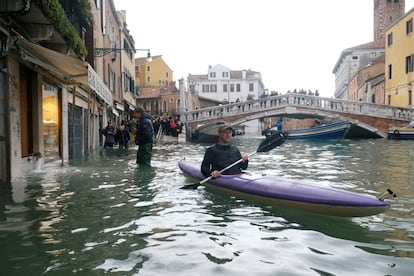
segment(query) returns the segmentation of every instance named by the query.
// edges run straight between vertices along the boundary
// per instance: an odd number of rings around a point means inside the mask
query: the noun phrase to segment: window
[[[388,67],[388,79],[392,79],[392,64],[389,64]]]
[[[129,91],[133,92],[134,86],[135,86],[133,78],[127,73],[129,72],[123,72],[122,75],[124,90],[125,91]]]
[[[111,52],[111,59],[114,60],[116,59],[116,52],[117,51],[113,50]],[[113,49],[117,48],[116,43],[112,41],[111,40],[110,47]]]
[[[216,76],[216,72],[210,72],[210,78],[215,78]]]
[[[202,92],[209,92],[209,85],[205,84],[203,84],[202,87]]]
[[[227,72],[222,72],[222,77],[224,78],[228,78],[228,74],[230,73]]]
[[[125,50],[130,60],[134,59],[133,58],[133,53],[131,49],[129,48],[131,48],[127,40],[125,38],[123,44],[124,42],[124,44],[123,48],[128,50]]]
[[[108,65],[108,87],[110,90],[110,91],[114,93],[115,91],[115,74],[112,70],[109,64]]]
[[[212,84],[211,86],[210,84],[210,92],[217,92],[217,85],[216,84]]]
[[[254,90],[254,83],[249,83],[249,92],[253,92]]]
[[[240,92],[241,90],[241,86],[238,82],[236,85],[236,92]]]
[[[234,85],[235,84],[230,84],[230,92],[234,92],[234,87],[235,89]]]
[[[191,93],[194,93],[195,89],[195,85],[193,84],[192,83],[189,87]]]
[[[169,73],[167,71],[166,73],[166,77],[168,78],[169,77]]]
[[[149,66],[147,66],[147,72],[150,72],[151,71],[151,67]]]
[[[407,35],[413,32],[413,20],[412,18],[406,22],[406,33]]]
[[[387,45],[390,46],[393,44],[393,33],[392,32],[388,34],[387,39]]]
[[[132,77],[130,80],[130,87],[129,85],[130,89],[130,92],[135,92],[135,81]]]
[[[405,68],[405,73],[407,74],[414,71],[413,60],[414,60],[414,56],[412,55],[406,57]]]
[[[147,83],[151,83],[151,77],[147,77]]]
[[[227,84],[223,84],[223,92],[227,92],[228,89],[228,85]]]
[[[411,106],[412,104],[412,92],[411,88],[409,88],[408,93],[408,105]]]

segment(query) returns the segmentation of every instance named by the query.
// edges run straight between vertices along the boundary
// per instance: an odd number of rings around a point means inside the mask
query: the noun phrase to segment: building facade
[[[174,82],[170,82],[170,86],[144,87],[142,88],[141,93],[139,97],[137,97],[136,104],[141,107],[153,116],[166,118],[171,117],[175,117],[179,115],[180,97],[180,93],[176,86]]]
[[[124,107],[122,119],[127,120],[131,119],[131,114],[134,109],[136,104],[135,75],[135,42],[127,27],[126,15],[126,11],[118,11],[118,17],[120,20],[121,25],[120,28],[120,32],[121,48],[126,50],[120,51],[121,77],[121,97],[123,100]]]
[[[405,0],[374,0],[374,17],[373,15],[374,21],[374,41],[384,39],[385,37],[385,33],[386,29],[402,16],[404,15],[405,11]]]
[[[150,58],[146,57],[135,58],[135,77],[138,89],[139,90],[145,87],[168,87],[173,80],[173,72],[166,62],[164,60],[161,55],[157,55]]]
[[[201,75],[189,75],[187,78],[187,90],[201,99],[206,99],[217,102],[217,104],[224,103],[242,102],[254,99],[258,99],[264,92],[264,87],[260,73],[252,70],[232,70],[220,64],[213,66],[209,66],[207,74]]]
[[[384,77],[385,59],[385,55],[383,54],[372,62],[370,66],[366,66],[358,71],[349,82],[348,91],[348,99],[351,100],[365,102],[370,103],[383,104],[385,97],[385,82]]]
[[[386,100],[386,104],[404,107],[413,107],[413,92],[412,92],[414,81],[414,38],[413,27],[414,9],[411,9],[394,24],[387,29],[386,34],[387,40],[385,56]]]
[[[133,61],[122,63],[118,52],[112,50],[122,48],[128,43],[128,48],[134,49],[133,41],[125,28],[125,22],[119,19],[112,0],[53,0],[47,1],[5,0],[0,7],[0,157],[0,181],[7,181],[33,170],[41,168],[44,163],[56,161],[61,162],[86,157],[103,142],[99,131],[108,119],[116,119],[116,103],[120,104],[121,108],[125,107],[124,91],[130,92],[135,82],[122,81],[122,71],[133,75],[134,69]],[[109,53],[99,55],[103,49],[110,49]],[[134,104],[134,100],[127,99],[128,104]]]
[[[105,84],[111,92],[113,99],[113,108],[109,110],[112,114],[111,119],[115,122],[119,122],[120,118],[123,114],[124,110],[122,87],[122,80],[121,57],[123,54],[123,50],[113,50],[101,55],[95,55],[95,59],[102,59],[103,65],[101,74]],[[112,0],[97,0],[102,2],[101,10],[102,20],[102,25],[100,28],[103,34],[103,45],[97,45],[96,48],[113,49],[122,49],[121,30],[122,25]]]
[[[188,111],[187,103],[193,103],[195,107],[201,107],[197,97],[186,92],[183,86],[183,80],[179,80],[179,88],[173,80],[173,72],[166,62],[165,62],[160,54],[149,59],[144,57],[135,59],[135,76],[137,87],[138,95],[136,98],[136,105],[142,107],[148,112],[155,117],[159,117],[166,118],[170,117],[177,118],[186,108]]]
[[[71,159],[76,153],[83,154],[89,150],[91,140],[87,137],[90,120],[89,109],[93,103],[91,95],[95,93],[88,88],[88,69],[83,60],[88,52],[82,39],[85,29],[90,28],[92,24],[89,2],[51,1],[46,2],[32,1],[26,5],[21,1],[7,0],[1,7],[0,16],[1,44],[0,65],[2,69],[0,94],[3,134],[0,144],[1,166],[0,179],[9,180],[33,169],[35,164],[38,168],[45,162]],[[83,136],[88,139],[73,139]],[[25,31],[19,33],[16,29]]]
[[[135,58],[135,76],[137,87],[138,95],[136,98],[136,105],[142,107],[153,116],[166,118],[169,117],[175,117],[179,115],[180,111],[179,109],[180,105],[180,91],[173,79],[173,72],[166,62],[164,60],[160,54],[149,59],[145,57]]]
[[[373,40],[374,41],[343,50],[333,69],[333,73],[335,74],[335,88],[334,97],[341,99],[349,99],[349,93],[348,89],[351,80],[360,69],[366,66],[370,66],[372,62],[385,52],[385,30],[400,18],[405,12],[405,0],[374,0],[374,9],[373,13],[374,21],[374,35]]]

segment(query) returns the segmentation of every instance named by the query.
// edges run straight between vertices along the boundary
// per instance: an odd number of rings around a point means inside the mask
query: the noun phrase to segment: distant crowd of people
[[[170,117],[166,118],[158,117],[157,118],[153,120],[155,132],[157,133],[159,132],[161,126],[162,134],[167,135],[173,136],[174,137],[178,137],[179,134],[182,133],[183,129],[183,124],[184,123],[180,122],[179,118],[174,118],[170,116]]]
[[[112,120],[109,120],[106,127],[102,131],[102,133],[105,137],[104,148],[113,147],[119,144],[119,148],[128,148],[128,144],[131,140],[131,137],[135,139],[135,134],[132,130],[137,128],[137,123],[135,119],[133,119],[128,122],[124,120],[121,121],[120,125],[117,125],[112,122]],[[168,117],[170,118],[155,117],[157,118],[151,118],[154,130],[154,135],[157,135],[158,131],[162,131],[161,134],[176,137],[183,131],[183,124],[176,118]]]
[[[109,120],[106,127],[102,130],[102,133],[105,137],[104,148],[110,147],[111,148],[115,145],[119,145],[120,150],[121,149],[125,148],[126,149],[128,148],[128,144],[131,138],[129,125],[124,122],[123,120],[119,126],[114,124],[113,124],[112,120]]]
[[[141,108],[137,108],[134,113],[134,117],[129,121],[122,120],[119,125],[114,124],[112,120],[109,120],[106,127],[101,131],[105,138],[103,146],[105,148],[112,148],[117,145],[121,149],[128,149],[129,143],[133,141],[138,146],[137,161],[138,164],[144,164],[149,165],[150,163],[152,152],[152,145],[155,138],[160,134],[176,137],[183,131],[183,123],[179,121],[179,117],[153,117]]]

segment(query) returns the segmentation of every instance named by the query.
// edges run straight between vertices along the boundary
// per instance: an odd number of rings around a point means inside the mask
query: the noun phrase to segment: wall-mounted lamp
[[[412,85],[410,82],[408,85],[408,91],[412,91]]]
[[[106,55],[106,54],[118,52],[123,51],[131,51],[129,50],[138,51],[146,51],[147,53],[147,61],[152,61],[151,52],[150,54],[150,49],[140,49],[122,48],[95,48],[95,56],[97,57],[101,57]]]

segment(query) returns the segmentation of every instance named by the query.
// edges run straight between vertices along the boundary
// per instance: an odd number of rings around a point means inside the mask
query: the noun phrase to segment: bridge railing
[[[361,102],[313,96],[295,93],[288,93],[283,95],[268,97],[249,101],[217,106],[189,111],[184,113],[187,122],[201,121],[208,119],[223,119],[228,116],[237,115],[243,113],[249,113],[259,111],[274,110],[275,108],[292,107],[305,107],[310,109],[314,109],[361,115],[365,115],[392,119],[393,118],[397,119],[414,120],[414,109],[386,105]]]

